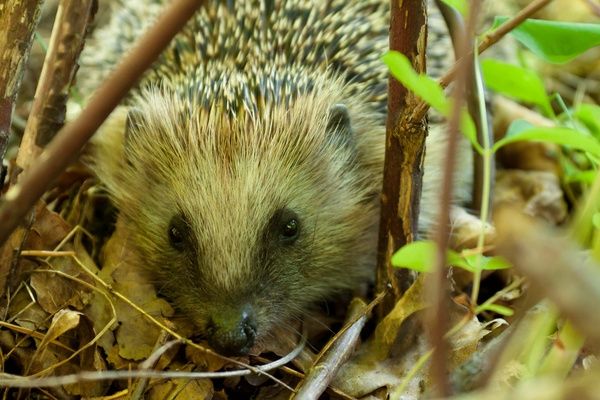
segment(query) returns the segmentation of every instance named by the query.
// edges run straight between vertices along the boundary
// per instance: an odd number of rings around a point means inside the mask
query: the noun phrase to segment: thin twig
[[[136,370],[126,371],[86,371],[74,374],[50,377],[37,378],[33,378],[4,373],[0,373],[0,386],[28,388],[39,387],[53,387],[74,384],[86,381],[94,381],[141,378],[180,379],[210,379],[243,376],[249,375],[256,372],[249,369],[217,372],[197,372],[175,371]],[[303,349],[305,342],[303,339],[297,347],[285,356],[269,364],[254,367],[257,371],[264,372],[276,369],[286,364],[295,358]]]
[[[597,16],[600,17],[600,4],[597,3],[593,0],[586,0],[586,2],[590,8],[593,13]]]
[[[331,385],[327,388],[327,392],[336,396],[344,400],[356,400],[356,398]],[[299,371],[294,369],[287,366],[280,366],[279,371],[299,379],[304,379],[305,374]],[[259,356],[253,356],[253,360],[254,359],[260,362],[267,363],[271,361],[263,357]]]
[[[41,15],[42,0],[13,0],[11,1],[3,1],[0,7],[0,170],[2,166],[2,161],[7,149],[13,108],[22,80],[27,65],[34,34]]]
[[[205,1],[199,0],[178,0],[167,6],[153,27],[139,40],[137,44],[124,58],[121,63],[94,94],[88,105],[75,120],[63,127],[32,167],[23,173],[19,183],[8,190],[0,207],[0,245],[4,242],[20,222],[22,218],[32,206],[79,152],[87,141],[137,81],[140,76],[155,60],[194,13]]]
[[[554,232],[518,212],[507,209],[501,209],[495,220],[498,229],[497,252],[508,259],[521,272],[528,277],[532,288],[547,297],[586,337],[590,346],[597,348],[600,344],[600,314],[589,311],[597,309],[600,302],[600,277],[598,273],[600,266],[591,259],[586,260],[581,249],[577,246],[575,241],[564,237],[563,232]]]
[[[49,44],[28,120],[17,157],[17,165],[24,170],[28,169],[31,163],[41,152],[63,123],[66,110],[66,102],[71,83],[77,69],[77,59],[83,47],[84,39],[86,31],[95,11],[95,0],[60,0]]]
[[[446,360],[449,347],[445,334],[448,327],[448,287],[446,279],[446,251],[449,239],[449,222],[457,149],[459,137],[459,127],[462,110],[466,95],[465,91],[470,74],[470,63],[463,63],[457,74],[457,82],[452,110],[448,123],[448,135],[447,150],[444,162],[442,188],[440,196],[440,206],[438,214],[438,223],[435,236],[437,245],[436,262],[428,288],[432,306],[428,314],[427,332],[432,346],[435,350],[432,357],[431,372],[434,385],[440,397],[447,397],[450,393],[451,389],[448,381]],[[469,14],[463,34],[456,40],[457,58],[464,58],[472,46],[474,33],[480,6],[480,2],[476,0],[470,1]]]
[[[162,355],[176,344],[183,343],[179,340],[172,340],[167,342],[169,335],[166,331],[161,331],[154,347],[153,351],[149,357],[138,365],[140,370],[149,370],[155,367],[156,364]],[[149,382],[149,378],[143,378],[133,383],[130,392],[131,392],[129,400],[138,400],[142,398]]]
[[[552,0],[535,0],[519,12],[519,13],[502,24],[495,30],[486,36],[480,43],[477,50],[479,55],[496,43],[525,20],[544,7],[549,4]],[[460,69],[465,59],[469,60],[473,53],[469,52],[466,57],[462,57],[439,79],[438,83],[443,87],[447,87],[455,78],[457,73]],[[421,101],[413,110],[411,118],[416,119],[424,117],[430,107],[425,102]]]
[[[297,392],[293,399],[309,399],[318,398],[327,388],[336,375],[343,362],[349,357],[355,346],[361,332],[367,320],[369,312],[383,299],[386,293],[382,293],[373,301],[368,305],[359,300],[353,302],[348,320],[343,329],[333,337],[315,359],[312,366],[304,379],[297,387]]]

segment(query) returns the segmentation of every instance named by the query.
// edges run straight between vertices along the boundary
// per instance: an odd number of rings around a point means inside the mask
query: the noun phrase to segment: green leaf
[[[441,86],[433,79],[425,75],[421,75],[416,73],[407,57],[400,53],[395,51],[389,51],[382,56],[382,60],[388,67],[393,76],[408,89],[414,93],[432,107],[444,115],[447,115],[450,109],[450,104]]]
[[[406,268],[420,272],[428,272],[431,270],[433,261],[436,253],[436,244],[431,241],[417,241],[408,244],[399,249],[391,258],[391,264],[395,267],[399,267]]]
[[[467,14],[468,8],[469,8],[467,0],[443,0],[443,2],[447,4],[451,7],[458,11],[461,15],[466,16]]]
[[[566,63],[591,48],[600,45],[600,24],[580,23],[565,22],[531,19],[527,19],[510,33],[526,47],[535,54],[545,60],[554,63]],[[496,17],[494,26],[497,26],[506,21],[509,17]]]
[[[581,104],[574,110],[573,116],[586,126],[596,137],[600,139],[600,106],[596,105],[588,104]]]
[[[550,103],[542,81],[535,72],[516,65],[506,63],[492,59],[487,59],[482,62],[482,73],[487,86],[497,92],[521,101],[539,106],[546,115],[552,115],[552,111]]]
[[[391,258],[391,264],[395,267],[406,268],[420,272],[429,272],[433,265],[437,250],[437,246],[435,242],[431,241],[417,241],[408,244],[399,249]],[[456,265],[458,262],[464,264],[465,262],[462,257],[452,250],[447,250],[447,265]]]
[[[517,120],[513,120],[507,129],[506,133],[506,137],[512,136],[516,134],[526,130],[534,127],[534,125],[527,121],[522,119],[515,119]]]
[[[466,270],[471,272],[475,272],[479,269],[480,270],[495,270],[506,269],[511,267],[510,263],[504,259],[500,257],[489,257],[483,256],[476,254],[465,256],[456,255],[462,260],[452,263],[453,266],[462,268]]]
[[[417,241],[408,244],[399,249],[391,258],[391,262],[394,267],[406,268],[420,272],[429,272],[432,268],[436,253],[436,244],[432,241]],[[500,257],[489,257],[481,256],[476,254],[465,257],[452,250],[447,250],[446,254],[447,258],[447,265],[451,265],[471,272],[475,272],[477,268],[478,257],[481,257],[481,262],[480,269],[487,270],[494,270],[510,268],[511,266],[507,261]]]
[[[593,137],[585,135],[578,131],[569,128],[559,127],[535,127],[520,132],[510,136],[505,137],[497,142],[493,147],[494,152],[503,146],[510,143],[521,141],[538,141],[549,142],[570,147],[575,149],[584,151],[590,154],[600,158],[600,142]]]
[[[460,128],[461,132],[471,143],[476,150],[481,154],[483,153],[483,149],[478,141],[476,127],[474,122],[466,108],[463,108],[461,115]]]
[[[512,266],[508,261],[501,257],[497,256],[495,257],[484,257],[482,268],[482,270],[498,270],[511,268]]]
[[[595,228],[600,230],[600,212],[596,212],[593,216],[592,218],[592,222]]]
[[[565,182],[570,183],[577,182],[591,185],[595,180],[597,175],[597,171],[593,170],[588,170],[584,171],[576,171],[568,173],[565,178]]]
[[[452,105],[451,100],[447,98],[441,86],[433,79],[425,75],[421,75],[416,73],[407,57],[400,53],[395,51],[390,51],[383,55],[382,60],[388,67],[391,73],[401,84],[414,93],[429,105],[444,116],[448,118]],[[461,115],[461,133],[466,136],[477,150],[482,153],[481,145],[477,142],[477,135],[475,125],[471,117],[465,109]]]
[[[491,311],[504,316],[512,316],[514,313],[514,311],[508,307],[496,304],[484,304],[482,305],[477,307],[476,309],[476,313],[479,313],[483,311]]]

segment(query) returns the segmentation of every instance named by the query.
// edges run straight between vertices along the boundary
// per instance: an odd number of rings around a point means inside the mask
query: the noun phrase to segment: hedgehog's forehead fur
[[[311,90],[292,97],[286,107],[266,101],[259,113],[240,110],[233,115],[220,100],[207,107],[194,97],[184,97],[164,86],[148,88],[132,99],[128,108],[137,115],[125,136],[122,154],[108,154],[115,147],[99,148],[101,162],[121,158],[127,161],[121,168],[100,167],[97,172],[113,196],[137,247],[151,268],[163,285],[175,284],[178,295],[187,296],[180,304],[204,304],[201,308],[186,311],[202,320],[202,312],[211,312],[211,300],[215,308],[256,296],[255,302],[269,302],[268,308],[257,306],[257,312],[274,313],[276,309],[300,309],[336,290],[348,289],[371,273],[355,260],[367,260],[372,255],[373,241],[365,237],[376,225],[376,196],[380,181],[372,179],[381,169],[382,115],[372,110],[358,97],[350,97],[344,80],[328,77],[314,80]],[[265,252],[265,231],[274,214],[283,209],[293,210],[299,216],[303,237],[296,250],[280,255],[287,260],[274,262],[261,259],[261,252]],[[193,266],[182,267],[169,245],[168,230],[171,219],[182,214],[191,227],[198,253]],[[331,108],[341,103],[348,109],[352,132],[331,132],[328,125]],[[124,121],[124,112],[115,116]],[[380,134],[372,134],[376,126]]]

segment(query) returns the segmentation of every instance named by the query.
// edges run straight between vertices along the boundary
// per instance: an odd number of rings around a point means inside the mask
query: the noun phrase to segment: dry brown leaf
[[[53,317],[49,328],[37,349],[43,354],[48,343],[55,340],[66,332],[75,328],[79,324],[81,316],[80,312],[75,311],[68,309],[61,309]]]
[[[423,276],[422,274],[398,302],[394,308],[378,326],[372,338],[361,346],[355,357],[343,366],[333,383],[335,387],[355,397],[363,397],[381,388],[390,389],[400,384],[403,377],[417,361],[420,356],[428,351],[423,335],[419,336],[416,332],[420,330],[416,318],[409,318],[425,307],[422,299],[423,295]],[[424,377],[421,373],[417,375],[407,387],[408,399],[417,397],[420,392],[420,385]],[[394,353],[399,357],[395,358],[390,357],[390,353]]]
[[[217,371],[221,369],[228,364],[232,365],[222,358],[209,354],[191,346],[186,346],[185,351],[186,359],[195,365],[198,370],[203,371]],[[249,359],[245,358],[240,359],[240,360],[247,363]]]
[[[508,205],[514,208],[520,209],[527,214],[531,216],[541,218],[553,224],[559,224],[564,221],[567,215],[567,206],[557,176],[551,173],[540,171],[502,170],[498,171],[494,193],[494,208],[498,209],[504,205]]]
[[[31,285],[35,292],[38,302],[43,309],[51,315],[67,305],[81,311],[90,300],[90,289],[67,278],[39,270],[31,273]],[[53,259],[51,264],[54,270],[62,271],[66,274],[91,283],[91,279],[70,257],[61,257]]]
[[[68,365],[73,369],[59,368],[56,372],[60,374],[77,373],[83,371],[103,371],[107,369],[106,362],[98,350],[97,344],[87,348],[80,353],[78,357],[78,363],[73,362]],[[86,397],[93,396],[98,396],[106,392],[112,382],[105,380],[98,381],[86,381],[71,385],[64,386],[65,390],[72,395],[82,395]],[[77,329],[77,348],[80,348],[86,344],[91,342],[96,335],[93,328],[93,323],[83,314]]]
[[[47,209],[45,205],[40,203],[36,208],[36,212],[35,221],[29,234],[26,243],[25,248],[35,250],[54,250],[57,245],[65,238],[72,228],[64,221],[60,215]]]
[[[400,300],[389,315],[379,324],[373,337],[361,346],[354,358],[343,367],[333,383],[335,387],[355,397],[374,396],[387,396],[408,378],[400,398],[405,400],[422,398],[423,387],[427,387],[429,368],[426,362],[419,371],[411,371],[418,361],[430,351],[422,328],[420,312],[424,310],[423,293],[424,276],[422,274]],[[451,367],[459,365],[472,355],[482,338],[498,326],[495,324],[482,324],[474,317],[470,317],[454,335],[449,338],[452,351],[448,358]],[[450,318],[450,327],[459,324],[468,313],[464,308],[452,303]],[[410,372],[415,373],[409,377]]]
[[[20,248],[22,250],[28,249],[33,250],[53,250],[64,239],[71,229],[69,225],[57,214],[47,209],[45,203],[39,201],[34,210],[35,214],[33,224],[29,232],[24,232],[20,227],[3,246],[0,246],[0,293],[6,289],[5,285],[8,284],[13,290],[23,280],[21,279],[38,266],[37,264],[28,259],[18,256],[16,250]],[[24,237],[26,239],[23,244],[21,239]],[[15,256],[20,257],[15,260]]]
[[[49,316],[32,297],[30,293],[25,288],[25,286],[21,286],[21,288],[10,300],[7,321],[11,321],[20,326],[33,330],[44,330],[48,327],[50,320]]]
[[[173,315],[173,309],[166,301],[157,297],[154,287],[147,279],[143,272],[136,267],[137,263],[134,255],[129,248],[129,243],[124,229],[118,224],[115,233],[105,246],[103,267],[99,276],[116,290],[154,317],[169,316]],[[136,310],[118,299],[115,303],[119,325],[115,330],[115,335],[120,357],[131,360],[141,360],[150,355],[158,337],[160,331],[158,327],[148,320]],[[100,302],[104,302],[99,296],[95,296]]]
[[[193,400],[212,399],[214,392],[212,381],[208,379],[189,380],[185,379],[174,379],[154,385],[148,392],[145,398],[151,400],[161,400],[165,399],[182,400]],[[183,371],[191,371],[191,365],[190,367],[179,369]]]

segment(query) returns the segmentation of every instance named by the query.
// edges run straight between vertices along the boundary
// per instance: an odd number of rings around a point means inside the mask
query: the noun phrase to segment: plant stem
[[[487,111],[485,101],[485,94],[483,86],[483,82],[479,65],[477,52],[474,52],[474,74],[475,84],[477,93],[474,97],[479,103],[477,109],[480,113],[479,117],[482,131],[481,135],[483,152],[482,151],[483,167],[482,198],[480,216],[481,229],[479,233],[477,244],[477,251],[478,255],[473,280],[473,286],[471,296],[471,301],[472,309],[476,307],[480,289],[481,273],[481,268],[483,256],[483,250],[485,243],[485,227],[488,222],[490,209],[490,205],[492,170],[492,163],[494,154],[491,150],[491,144],[488,130]]]

